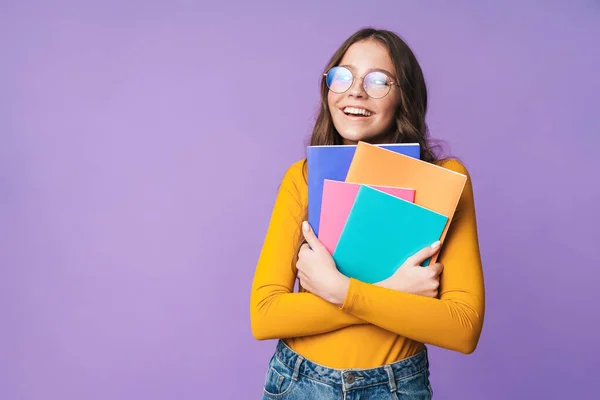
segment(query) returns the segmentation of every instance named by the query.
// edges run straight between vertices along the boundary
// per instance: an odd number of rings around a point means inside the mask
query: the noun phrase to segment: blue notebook
[[[308,221],[318,237],[324,179],[340,181],[345,181],[349,169],[357,146],[355,145],[334,145],[330,146],[307,146],[308,188]],[[389,150],[415,158],[420,160],[420,145],[417,143],[400,143],[394,144],[377,145]]]
[[[429,246],[439,239],[448,220],[446,216],[365,185],[361,185],[333,255],[339,271],[345,275],[367,283],[375,283],[390,277],[408,258],[423,248]],[[428,260],[421,265],[428,265]]]

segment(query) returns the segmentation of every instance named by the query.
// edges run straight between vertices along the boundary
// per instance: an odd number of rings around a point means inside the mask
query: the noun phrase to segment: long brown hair
[[[325,73],[333,67],[338,65],[347,51],[354,43],[365,40],[377,40],[387,48],[398,79],[401,96],[401,100],[396,113],[395,123],[392,127],[390,143],[419,143],[421,160],[432,163],[439,163],[443,161],[442,154],[442,142],[429,137],[429,133],[425,118],[427,110],[427,89],[422,70],[414,54],[404,40],[395,33],[388,30],[381,30],[368,27],[359,30],[349,37],[336,51],[330,59],[322,73]],[[326,84],[326,78],[322,76],[320,86],[321,101],[316,121],[307,145],[315,146],[320,145],[343,145],[343,139],[334,126],[328,105],[328,88]],[[304,179],[307,180],[307,166],[305,158],[303,166]],[[304,243],[302,236],[298,248]]]
[[[348,38],[337,50],[330,59],[323,72],[325,73],[333,67],[338,65],[351,45],[357,42],[370,39],[376,40],[385,45],[389,52],[400,85],[401,101],[396,113],[396,122],[393,127],[392,142],[401,143],[419,143],[422,161],[433,162],[439,161],[440,153],[436,151],[441,149],[440,143],[430,138],[425,119],[427,108],[427,89],[422,70],[414,54],[407,44],[396,34],[390,31],[371,28],[365,28],[358,31]],[[328,90],[325,77],[323,75],[320,85],[321,100],[318,114],[308,145],[343,145],[343,139],[334,127],[327,100]]]

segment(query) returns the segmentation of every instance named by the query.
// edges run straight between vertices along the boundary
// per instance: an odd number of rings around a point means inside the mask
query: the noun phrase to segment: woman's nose
[[[351,87],[348,92],[348,93],[354,97],[368,97],[364,89],[363,82],[363,78],[357,77],[356,77]]]

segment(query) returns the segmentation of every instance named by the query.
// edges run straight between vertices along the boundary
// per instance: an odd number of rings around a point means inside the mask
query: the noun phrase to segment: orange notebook
[[[442,245],[467,179],[466,175],[411,157],[406,156],[365,142],[359,142],[346,177],[347,182],[372,185],[415,188],[414,203],[448,217],[447,222],[440,238]],[[439,252],[430,259],[430,264],[436,263]]]

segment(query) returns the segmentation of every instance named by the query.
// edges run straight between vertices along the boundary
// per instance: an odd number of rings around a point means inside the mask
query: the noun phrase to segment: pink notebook
[[[331,255],[333,253],[352,207],[361,184],[325,179],[323,189],[319,228],[319,239]],[[367,185],[373,188],[413,203],[415,196],[415,189],[405,188],[385,186]]]

